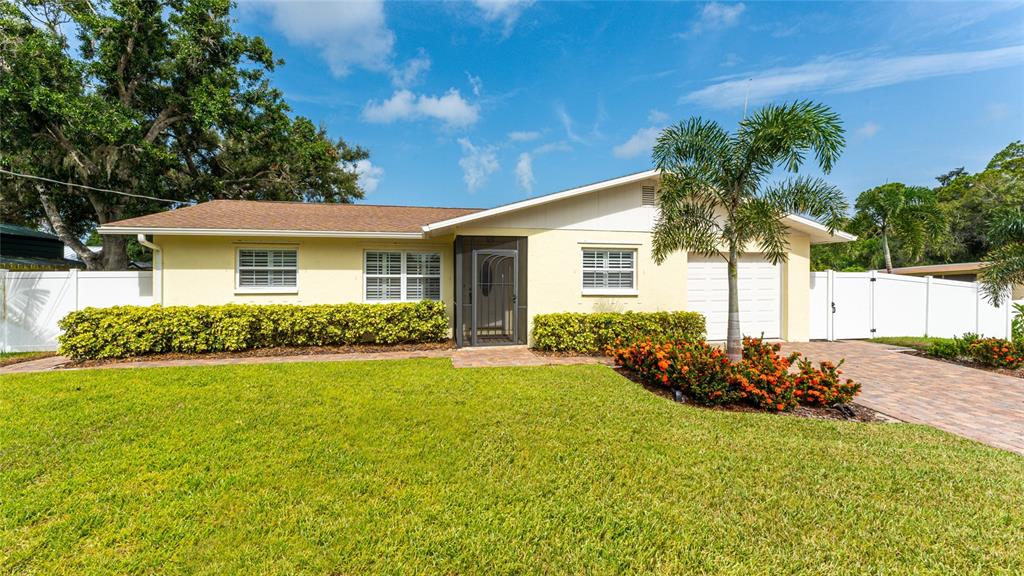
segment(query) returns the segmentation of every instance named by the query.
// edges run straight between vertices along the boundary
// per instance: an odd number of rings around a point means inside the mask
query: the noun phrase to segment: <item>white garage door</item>
[[[745,255],[740,261],[738,282],[741,331],[743,335],[758,336],[775,339],[781,337],[780,321],[781,313],[781,267],[768,262],[758,255]],[[708,340],[725,340],[727,333],[728,299],[727,264],[721,257],[709,258],[690,254],[688,265],[688,309],[702,313],[706,317]]]

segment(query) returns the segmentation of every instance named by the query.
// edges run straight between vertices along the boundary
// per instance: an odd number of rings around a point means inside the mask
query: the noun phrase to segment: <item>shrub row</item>
[[[320,346],[362,344],[387,344],[443,341],[449,336],[449,324],[443,304],[434,300],[412,303],[319,305],[247,305],[150,307],[122,306],[107,308],[89,308],[69,314],[58,323],[64,333],[60,338],[60,353],[77,360],[132,357],[160,353],[200,353],[244,350],[280,346]]]
[[[534,316],[533,331],[534,346],[539,350],[585,353],[610,353],[617,341],[632,342],[648,339],[659,341],[680,340],[703,340],[706,330],[704,316],[695,312],[661,312],[645,313],[633,312],[609,313],[557,313]]]
[[[983,338],[974,333],[965,333],[964,335],[951,341],[943,340],[933,342],[926,350],[926,354],[936,357],[948,359],[968,359],[988,367],[998,368],[1017,369],[1024,365],[1024,342],[993,338]]]
[[[614,353],[616,363],[633,372],[645,383],[680,390],[697,403],[711,405],[742,403],[773,411],[790,410],[799,404],[819,406],[850,402],[860,389],[860,385],[849,379],[842,380],[839,366],[827,361],[821,362],[816,366],[798,353],[780,357],[778,344],[768,344],[756,338],[744,338],[743,355],[741,362],[731,363],[723,350],[701,341],[684,340],[660,343],[645,341],[617,348]],[[794,373],[789,370],[796,361],[799,369]]]

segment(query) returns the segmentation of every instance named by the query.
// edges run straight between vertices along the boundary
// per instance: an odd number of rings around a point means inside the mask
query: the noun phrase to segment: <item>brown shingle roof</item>
[[[104,227],[152,229],[167,228],[198,229],[269,230],[315,232],[368,232],[393,233],[420,232],[423,225],[480,211],[476,209],[398,206],[226,200],[215,200],[195,205],[105,224]]]

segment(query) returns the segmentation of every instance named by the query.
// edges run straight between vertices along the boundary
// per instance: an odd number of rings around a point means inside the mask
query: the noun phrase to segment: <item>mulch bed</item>
[[[920,350],[908,349],[906,350],[897,350],[901,353],[925,358],[936,361],[959,365],[1024,379],[1024,367],[1014,370],[1002,368],[991,367],[968,360],[949,359],[932,356]]]
[[[53,352],[44,351],[42,352],[37,352],[3,358],[0,358],[0,367],[3,367],[24,362],[31,361],[53,356],[57,353]]]
[[[890,417],[855,403],[846,404],[853,411],[853,418],[836,408],[828,407],[819,407],[799,406],[790,411],[780,412],[767,411],[753,406],[738,404],[718,406],[705,406],[691,402],[684,397],[684,403],[691,406],[711,410],[734,412],[770,414],[803,418],[826,420],[835,420],[877,423],[889,423],[898,421]],[[615,370],[624,377],[642,386],[649,392],[674,402],[672,391],[664,387],[650,385],[641,381],[636,374],[617,366]]]
[[[68,368],[90,367],[114,364],[155,361],[234,358],[290,356],[312,356],[334,354],[401,352],[454,349],[454,342],[450,340],[445,342],[406,344],[379,345],[316,346],[304,347],[279,347],[263,348],[234,352],[219,352],[188,354],[182,353],[166,353],[116,359],[89,360],[77,362],[72,361],[61,366]]]

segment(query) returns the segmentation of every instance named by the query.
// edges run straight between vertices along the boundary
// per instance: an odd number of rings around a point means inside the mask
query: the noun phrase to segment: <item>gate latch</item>
[[[831,311],[833,314],[836,313],[836,306],[835,302],[832,302],[831,305]]]

